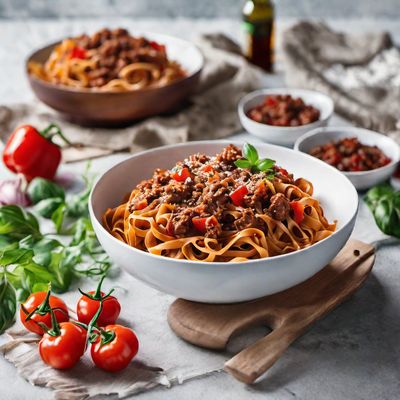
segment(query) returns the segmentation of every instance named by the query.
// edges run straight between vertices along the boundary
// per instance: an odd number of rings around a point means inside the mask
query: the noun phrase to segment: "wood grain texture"
[[[306,281],[285,291],[249,302],[223,305],[202,304],[178,299],[169,307],[168,321],[174,332],[185,340],[198,346],[218,350],[224,349],[232,336],[252,326],[268,325],[273,331],[243,350],[225,363],[225,370],[242,382],[252,383],[270,368],[293,341],[301,335],[315,322],[352,295],[364,282],[371,270],[375,259],[375,250],[373,246],[351,239],[334,260],[318,273]]]

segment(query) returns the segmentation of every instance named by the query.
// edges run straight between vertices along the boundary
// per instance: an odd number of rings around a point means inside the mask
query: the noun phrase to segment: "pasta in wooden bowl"
[[[105,29],[90,36],[84,35],[74,38],[69,38],[38,50],[29,56],[26,65],[26,71],[31,87],[39,99],[71,121],[84,125],[103,127],[129,125],[132,121],[177,110],[197,88],[204,62],[203,56],[196,46],[185,40],[149,32],[130,34],[122,29],[111,30]]]
[[[55,84],[78,88],[89,88],[93,90],[108,91],[125,91],[143,89],[143,88],[164,86],[174,81],[185,77],[186,73],[179,63],[168,58],[165,45],[153,40],[149,40],[142,36],[131,36],[127,30],[120,28],[114,30],[104,29],[89,36],[85,34],[77,37],[66,39],[54,47],[47,60],[43,63],[35,61],[28,62],[28,72],[38,78]]]

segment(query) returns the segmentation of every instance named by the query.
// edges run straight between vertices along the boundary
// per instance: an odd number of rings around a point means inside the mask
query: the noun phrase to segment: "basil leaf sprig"
[[[377,225],[382,232],[388,235],[400,238],[400,191],[396,191],[388,184],[383,184],[372,188],[368,191],[364,199],[364,200],[370,209]]]
[[[54,291],[60,293],[68,290],[73,280],[81,276],[93,276],[105,274],[111,266],[111,262],[98,242],[92,225],[88,216],[88,199],[92,180],[85,177],[85,187],[82,192],[68,197],[63,188],[50,181],[40,178],[34,179],[30,185],[29,193],[34,205],[34,211],[43,217],[53,220],[56,232],[70,237],[69,242],[66,236],[59,240],[55,234],[44,234],[40,228],[40,222],[34,215],[18,206],[0,206],[0,334],[12,324],[16,310],[16,302],[25,300],[31,292],[46,291],[50,281]]]
[[[258,152],[254,146],[246,142],[243,147],[243,158],[235,161],[235,165],[239,168],[244,169],[250,169],[254,173],[260,172],[264,172],[268,174],[269,179],[274,176],[274,172],[273,168],[276,162],[274,160],[266,158],[262,159],[259,158]]]

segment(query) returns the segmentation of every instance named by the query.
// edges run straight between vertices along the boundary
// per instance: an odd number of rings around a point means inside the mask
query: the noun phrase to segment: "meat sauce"
[[[299,126],[312,123],[320,119],[320,111],[316,108],[310,105],[306,105],[301,98],[294,98],[289,95],[267,95],[262,103],[253,108],[248,111],[247,116],[257,122],[269,125],[286,127],[295,126]]]
[[[390,163],[391,159],[384,154],[377,146],[371,146],[363,144],[356,138],[344,138],[337,141],[333,141],[323,145],[312,148],[310,154],[320,159],[342,171],[353,172],[368,171],[382,167]]]
[[[213,158],[203,154],[195,154],[180,162],[172,170],[165,170],[157,169],[151,179],[143,181],[137,186],[139,193],[128,207],[130,212],[150,206],[155,208],[158,204],[167,203],[175,205],[173,215],[167,227],[168,234],[178,237],[185,237],[202,234],[207,237],[218,238],[226,234],[252,227],[267,231],[266,224],[256,215],[263,213],[278,221],[284,221],[292,211],[288,199],[281,193],[273,194],[265,183],[265,179],[274,179],[288,183],[295,184],[292,174],[281,168],[274,166],[274,178],[264,172],[253,173],[248,169],[237,168],[234,162],[242,157],[242,151],[233,145],[229,145]],[[240,217],[233,217],[230,211],[240,212]]]

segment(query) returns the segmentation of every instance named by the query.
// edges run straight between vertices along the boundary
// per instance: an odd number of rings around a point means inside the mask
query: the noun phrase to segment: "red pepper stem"
[[[61,130],[59,126],[53,123],[52,123],[46,128],[40,132],[41,136],[42,136],[48,140],[51,141],[54,136],[58,136],[67,144],[71,146],[73,146],[73,145],[64,135]]]

